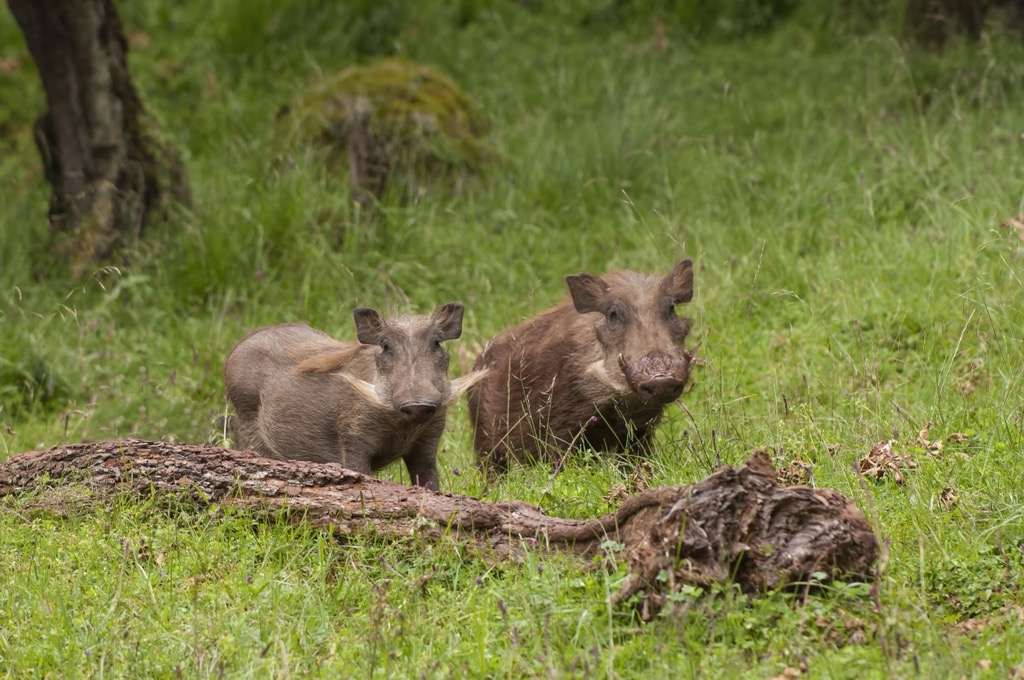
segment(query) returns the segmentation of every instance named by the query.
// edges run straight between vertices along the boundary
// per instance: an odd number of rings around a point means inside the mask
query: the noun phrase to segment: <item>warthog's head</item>
[[[427,422],[459,396],[480,375],[474,374],[453,382],[448,375],[450,357],[442,343],[461,336],[464,307],[459,303],[447,303],[428,316],[402,316],[385,319],[376,309],[358,308],[354,312],[358,340],[361,344],[376,346],[375,360],[376,370],[373,382],[349,379],[365,397],[383,407],[391,409],[409,424],[419,424]]]
[[[664,405],[680,397],[689,375],[693,355],[682,347],[691,327],[690,320],[677,315],[676,306],[690,301],[693,296],[693,277],[692,260],[678,261],[672,271],[663,277],[650,276],[631,271],[617,271],[601,276],[585,273],[566,278],[576,312],[593,315],[596,340],[600,347],[595,349],[596,359],[588,368],[589,373],[620,395],[635,395],[646,402]]]

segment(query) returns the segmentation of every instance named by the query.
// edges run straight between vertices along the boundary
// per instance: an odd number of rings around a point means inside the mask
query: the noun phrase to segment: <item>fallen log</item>
[[[865,515],[838,491],[797,486],[779,487],[770,458],[757,450],[742,468],[724,467],[696,484],[648,489],[626,499],[617,511],[595,519],[579,520],[548,516],[522,501],[490,503],[462,495],[435,492],[372,478],[336,465],[274,460],[220,447],[128,439],[61,446],[20,454],[0,463],[0,496],[27,492],[67,482],[82,484],[100,497],[115,493],[176,493],[203,504],[216,503],[250,509],[270,519],[283,514],[342,535],[367,534],[388,538],[422,536],[435,540],[457,540],[494,559],[514,559],[529,549],[568,551],[585,559],[599,555],[610,540],[621,546],[615,554],[629,563],[629,577],[614,599],[619,603],[639,593],[643,618],[651,618],[664,604],[665,594],[686,584],[707,585],[731,580],[750,593],[812,579],[823,573],[829,578],[856,578],[867,575],[878,554],[878,541]]]

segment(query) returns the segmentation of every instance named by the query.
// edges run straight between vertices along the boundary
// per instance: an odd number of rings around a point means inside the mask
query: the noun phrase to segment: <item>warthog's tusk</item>
[[[598,360],[588,365],[584,372],[592,376],[605,385],[609,387],[616,393],[626,394],[632,391],[627,385],[610,374],[607,368],[606,362],[602,360]],[[620,361],[622,360],[620,354]]]
[[[383,406],[387,405],[382,400],[378,394],[375,386],[373,383],[366,381],[347,373],[339,372],[334,375],[346,381],[358,394],[374,405]]]

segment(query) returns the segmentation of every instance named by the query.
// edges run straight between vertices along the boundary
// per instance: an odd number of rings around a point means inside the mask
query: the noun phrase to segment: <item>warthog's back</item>
[[[291,324],[264,327],[251,332],[238,342],[228,356],[225,366],[225,383],[228,397],[234,405],[239,417],[254,417],[260,403],[260,394],[268,377],[292,369],[305,358],[314,354],[340,349],[340,343],[321,332],[304,325]]]
[[[283,457],[284,452],[306,451],[311,459],[334,460],[337,449],[337,418],[341,403],[350,393],[346,385],[328,372],[304,371],[300,367],[322,363],[343,354],[354,353],[360,346],[355,343],[342,343],[309,326],[291,324],[266,327],[252,332],[237,344],[229,355],[225,367],[225,381],[228,397],[235,407],[239,446],[272,457]],[[355,361],[352,368],[372,371],[372,363]]]

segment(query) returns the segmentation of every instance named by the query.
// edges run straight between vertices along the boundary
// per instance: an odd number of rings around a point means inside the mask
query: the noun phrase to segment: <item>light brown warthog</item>
[[[254,330],[236,345],[227,358],[225,369],[226,392],[236,412],[239,446],[272,458],[341,463],[346,468],[367,474],[401,458],[405,461],[413,483],[435,490],[439,488],[436,460],[438,444],[445,425],[446,409],[479,374],[452,381],[448,377],[449,356],[441,343],[461,336],[464,307],[458,303],[448,303],[428,316],[402,316],[385,320],[378,311],[362,307],[354,311],[358,342],[341,342],[305,325],[277,325]]]
[[[612,272],[600,277],[587,273],[567,277],[570,296],[556,306],[493,338],[475,362],[474,369],[488,369],[488,375],[469,390],[469,409],[474,428],[474,444],[480,464],[489,472],[505,472],[511,457],[523,462],[555,459],[577,444],[609,451],[636,451],[645,448],[664,407],[681,396],[694,356],[682,347],[690,329],[691,320],[677,316],[675,307],[693,299],[693,263],[688,259],[679,261],[666,277],[654,277],[627,270]]]

